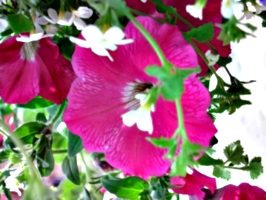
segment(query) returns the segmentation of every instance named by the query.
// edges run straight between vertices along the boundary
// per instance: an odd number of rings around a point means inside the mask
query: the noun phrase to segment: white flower
[[[81,30],[86,27],[86,26],[85,22],[81,19],[79,18],[87,19],[91,17],[93,13],[94,12],[90,9],[86,7],[79,7],[78,10],[76,10],[72,11],[72,15],[71,22],[73,22],[77,29],[80,30]]]
[[[7,187],[10,191],[17,192],[18,195],[21,196],[21,191],[18,189],[23,189],[23,187],[24,189],[23,184],[20,184],[17,179],[16,177],[17,177],[19,173],[18,174],[18,170],[17,170],[13,172],[10,172],[10,176],[5,179],[5,180],[6,189]]]
[[[3,19],[0,19],[0,33],[4,31],[8,26],[8,24],[7,20]]]
[[[72,17],[72,13],[68,11],[67,12],[63,12],[61,11],[60,10],[59,15],[58,15],[55,9],[49,8],[47,12],[48,12],[48,16],[51,18],[45,17],[46,21],[47,19],[50,23],[55,24],[57,24],[65,26],[70,26],[72,23],[71,19]]]
[[[219,54],[214,55],[214,54],[211,53],[211,50],[208,50],[205,54],[206,57],[208,61],[208,66],[214,66],[217,62],[219,59]]]
[[[238,19],[240,20],[240,21],[246,18],[246,19],[250,19],[250,18],[254,17],[254,15],[251,11],[247,10],[248,11],[244,11],[244,13],[242,17]]]
[[[142,3],[146,3],[148,1],[146,0],[140,0]]]
[[[266,10],[266,6],[262,6],[257,4],[255,5],[254,6],[256,10],[256,14],[260,14],[261,12]]]
[[[203,7],[199,6],[195,4],[196,5],[187,5],[186,7],[186,11],[192,16],[195,18],[200,18],[198,19],[202,20],[202,15]]]
[[[154,112],[155,108],[154,109],[154,104],[150,105],[147,102],[149,98],[148,95],[144,94],[138,94],[134,97],[140,101],[140,106],[137,110],[133,110],[129,111],[121,116],[122,118],[122,120],[125,125],[130,127],[136,124],[138,128],[139,129],[143,131],[148,131],[148,132],[150,135],[153,131],[153,126],[152,122],[151,111]]]
[[[118,27],[113,27],[109,28],[104,34],[97,26],[93,25],[89,25],[84,28],[81,33],[84,38],[84,39],[75,38],[70,36],[70,40],[80,46],[86,48],[91,48],[92,51],[96,54],[102,56],[106,56],[112,61],[113,61],[112,57],[110,55],[107,50],[109,50],[113,51],[117,49],[117,45],[122,45],[131,43],[134,41],[131,39],[123,39],[125,36],[124,32]]]
[[[233,16],[235,12],[239,12],[243,11],[243,7],[244,8],[242,3],[238,2],[237,2],[234,0],[223,0],[222,3],[221,9],[221,13],[223,17],[229,19]]]
[[[6,0],[0,0],[0,5],[1,5],[3,4],[1,3],[6,4]]]

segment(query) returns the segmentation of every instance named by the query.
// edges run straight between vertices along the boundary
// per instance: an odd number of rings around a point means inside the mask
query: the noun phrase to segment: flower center
[[[126,108],[128,108],[132,110],[134,110],[140,107],[141,103],[140,104],[140,99],[136,98],[136,95],[141,94],[146,95],[150,92],[149,91],[153,86],[153,84],[149,82],[137,82],[133,83],[128,83],[128,84],[125,88],[123,92],[123,97],[124,95],[123,102],[127,103],[126,106]]]
[[[147,131],[151,135],[153,131],[153,125],[152,121],[151,112],[154,112],[154,104],[151,104],[149,101],[150,96],[149,92],[152,87],[153,87],[152,83],[148,82],[144,82],[146,83],[131,83],[125,88],[124,95],[124,99],[122,99],[126,102],[126,106],[129,110],[129,111],[121,115],[123,123],[127,126],[131,128],[135,123],[139,130],[143,131]]]
[[[24,43],[21,49],[21,58],[24,60],[30,61],[34,61],[35,59],[35,55],[39,46],[39,43],[35,41],[35,42]]]

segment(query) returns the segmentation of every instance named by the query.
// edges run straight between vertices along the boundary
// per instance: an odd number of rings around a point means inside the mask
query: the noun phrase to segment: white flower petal
[[[107,56],[112,62],[113,60],[113,59],[110,55],[106,49],[101,46],[95,45],[96,46],[92,46],[91,49],[95,54],[102,56]]]
[[[93,13],[92,9],[89,9],[91,8],[80,6],[82,7],[79,7],[77,11],[74,11],[74,14],[78,17],[86,19],[91,17]]]
[[[81,19],[76,17],[75,16],[73,20],[74,24],[78,30],[83,30],[86,26],[85,22]]]
[[[116,41],[115,45],[116,44],[119,45],[123,45],[132,43],[135,41],[132,39],[123,39],[125,40]]]
[[[58,20],[58,15],[56,11],[57,10],[55,10],[51,8],[49,8],[47,12],[48,12],[48,15],[50,18],[51,21],[50,22],[53,21],[51,22],[56,23]],[[48,18],[44,18],[47,19],[49,21],[48,19],[50,19]]]
[[[195,5],[187,5],[186,7],[186,11],[192,16],[195,18],[200,18],[198,19],[202,20],[202,14],[203,8]]]
[[[65,20],[66,22],[71,24],[71,22],[70,22],[73,15],[71,12],[67,11],[68,12],[65,12],[64,18],[61,20]]]
[[[3,19],[0,19],[0,33],[4,31],[8,26],[8,24],[7,20]]]
[[[88,25],[90,26],[86,26],[82,31],[82,35],[87,41],[96,42],[102,40],[103,36],[103,34],[99,28],[97,26],[93,25]]]
[[[137,121],[137,119],[138,115],[137,110],[132,110],[128,112],[122,115],[121,115],[123,123],[127,126],[130,127],[134,125]]]
[[[104,38],[109,41],[114,41],[114,44],[117,40],[118,41],[122,40],[125,36],[124,32],[118,27],[113,27],[109,28],[106,32],[105,31]]]
[[[206,57],[208,61],[208,66],[214,66],[217,62],[218,61],[220,56],[218,55],[220,54],[215,55],[211,53],[211,50],[208,50],[205,54]]]
[[[150,110],[144,109],[140,107],[138,110],[138,114],[137,123],[136,121],[137,125],[137,126],[140,130],[144,131],[148,131],[148,132],[150,135],[153,131],[153,127],[152,120],[150,112]]]
[[[21,191],[18,189],[21,188],[21,183],[20,185],[16,177],[12,175],[11,175],[5,179],[6,188],[7,188],[11,191],[17,192],[18,195],[21,196]]]
[[[48,20],[43,17],[39,17],[37,18],[36,18],[35,22],[38,24],[42,25],[46,25],[48,22]]]
[[[70,41],[76,44],[81,47],[88,48],[92,47],[91,46],[86,40],[84,40],[77,38],[73,37],[69,37]]]

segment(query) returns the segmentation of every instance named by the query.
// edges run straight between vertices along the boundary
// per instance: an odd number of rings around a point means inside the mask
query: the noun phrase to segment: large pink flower
[[[209,200],[266,200],[266,192],[262,189],[256,186],[253,186],[247,183],[242,183],[238,186],[232,185],[228,185],[215,191],[215,194],[213,195],[209,195],[211,194],[206,195],[204,199]]]
[[[89,151],[94,152],[104,152],[107,160],[112,166],[118,168],[131,175],[137,175],[145,178],[154,175],[160,176],[164,174],[168,169],[170,165],[169,161],[162,159],[167,150],[154,147],[151,143],[146,140],[147,137],[157,138],[162,136],[170,138],[177,127],[177,121],[175,103],[164,100],[161,96],[157,101],[155,107],[155,112],[152,112],[153,128],[151,136],[148,132],[139,130],[136,125],[129,127],[123,124],[121,115],[131,110],[137,109],[140,105],[139,100],[135,99],[135,95],[141,93],[151,86],[157,84],[157,79],[147,75],[143,70],[149,65],[161,65],[154,51],[149,44],[134,26],[130,22],[125,29],[126,36],[133,39],[134,43],[123,46],[119,46],[118,50],[110,53],[115,62],[111,62],[108,58],[97,56],[91,50],[76,46],[72,61],[74,70],[78,77],[72,85],[68,98],[68,106],[64,114],[64,120],[71,131],[82,138],[84,147]],[[208,146],[211,138],[216,133],[216,129],[206,111],[210,103],[210,99],[208,91],[194,75],[193,75],[185,81],[185,92],[182,98],[182,103],[185,121],[185,126],[190,140],[204,146]],[[149,31],[159,44],[169,61],[181,68],[196,67],[198,64],[196,55],[193,49],[184,39],[180,31],[176,26],[162,25],[147,17],[142,17],[138,19],[142,25]]]
[[[220,12],[221,0],[208,0],[206,6],[203,11],[203,19],[201,20],[190,15],[186,10],[186,5],[190,5],[195,3],[195,0],[164,0],[163,2],[167,5],[172,6],[176,8],[178,14],[184,18],[195,27],[198,27],[206,23],[212,22],[214,26],[214,37],[210,44],[219,52],[220,56],[225,57],[229,56],[231,50],[229,45],[224,46],[223,41],[216,39],[220,33],[221,29],[214,25],[222,23],[222,16]],[[138,0],[127,0],[128,6],[145,13],[151,14],[156,14],[156,8],[153,3],[148,0],[145,4]],[[208,67],[202,58],[198,54],[199,63],[202,69],[200,75],[204,75],[208,71]],[[178,28],[182,31],[188,31],[191,29],[185,24],[181,20],[177,20],[177,24]],[[197,45],[204,54],[210,48],[204,43],[196,43]]]
[[[59,52],[58,46],[54,44],[50,38],[45,38],[35,42],[25,43],[16,41],[16,36],[10,38],[1,44],[0,45],[0,95],[4,102],[9,103],[18,103],[22,104],[26,103],[38,95],[60,105],[66,96],[75,77],[72,67],[70,62],[65,59]]]
[[[182,194],[186,194],[192,196],[196,196],[199,200],[203,199],[204,195],[204,191],[203,193],[202,189],[203,188],[206,186],[209,188],[212,193],[214,193],[216,188],[216,182],[215,178],[211,178],[207,176],[202,174],[195,170],[194,169],[192,175],[188,174],[187,173],[186,177],[175,177],[171,178],[171,181],[172,185],[179,187],[181,188],[179,189],[173,189],[175,193]]]

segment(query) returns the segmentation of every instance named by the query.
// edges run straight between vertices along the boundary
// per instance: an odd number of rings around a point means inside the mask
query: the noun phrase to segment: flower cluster
[[[230,0],[207,1],[181,0],[171,0],[155,1],[150,0],[84,1],[72,1],[44,2],[0,0],[0,44],[0,112],[3,119],[0,119],[1,146],[0,161],[4,166],[0,176],[0,188],[9,200],[14,192],[20,196],[25,193],[25,198],[66,199],[88,198],[103,199],[95,184],[99,184],[106,189],[105,198],[112,193],[112,198],[135,199],[165,199],[177,194],[185,194],[197,199],[219,198],[228,199],[236,198],[240,199],[245,195],[249,195],[250,199],[266,199],[265,192],[261,189],[244,183],[238,186],[229,185],[222,189],[217,189],[216,178],[205,176],[194,168],[199,165],[210,165],[214,167],[214,176],[227,179],[230,174],[226,169],[231,168],[249,170],[252,177],[257,178],[262,172],[261,159],[257,157],[249,160],[238,140],[224,149],[226,161],[212,158],[210,154],[217,130],[214,124],[214,114],[233,110],[249,103],[240,101],[240,95],[249,93],[242,83],[228,72],[232,84],[225,83],[215,70],[221,66],[226,67],[231,51],[229,42],[238,37],[244,37],[240,29],[233,28],[239,23],[234,14],[239,11],[248,18],[246,2]],[[50,177],[56,164],[61,164],[66,180],[60,175],[60,186],[56,189],[49,189],[48,183],[42,184],[42,177]],[[215,74],[218,81],[217,88],[210,93],[207,87],[210,74]],[[264,10],[265,3],[252,1],[252,5],[258,14]],[[65,154],[63,160],[55,157],[56,152]],[[77,197],[64,192],[73,190]],[[90,187],[82,187],[90,182]],[[84,168],[79,163],[81,158]],[[20,166],[15,171],[13,166]]]

